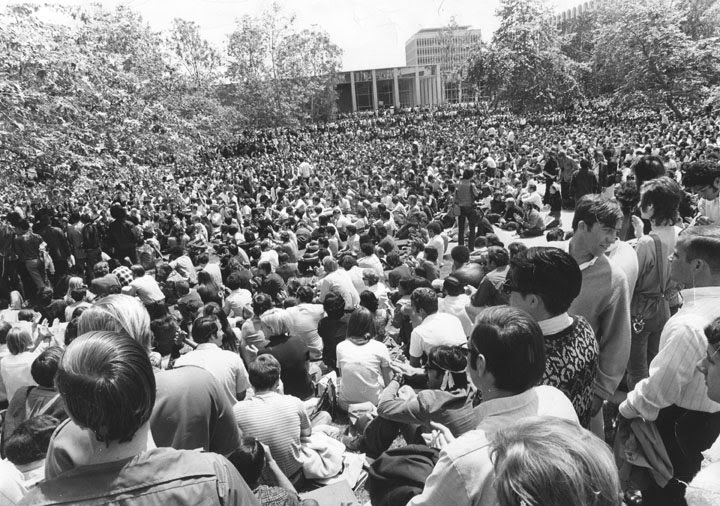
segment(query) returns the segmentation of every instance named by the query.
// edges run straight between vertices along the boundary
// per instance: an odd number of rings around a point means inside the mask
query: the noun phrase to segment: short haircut
[[[576,423],[557,417],[528,417],[496,432],[491,438],[490,454],[495,468],[495,488],[501,505],[528,504],[550,506],[580,505],[615,506],[622,504],[621,487],[616,464],[612,452],[606,443]]]
[[[302,303],[311,303],[314,297],[314,291],[312,287],[308,285],[303,285],[298,288],[296,292],[296,296],[300,301]]]
[[[678,242],[683,244],[686,254],[686,258],[688,261],[700,259],[706,262],[713,274],[720,274],[720,225],[705,225],[689,227],[682,231],[678,238]]]
[[[704,328],[704,332],[708,342],[711,346],[717,347],[720,342],[720,317],[714,320]]]
[[[328,293],[323,302],[323,307],[329,319],[340,319],[344,314],[345,302],[344,298],[340,295],[334,292]]]
[[[131,270],[132,274],[136,277],[143,277],[145,274],[145,270],[143,266],[138,264],[134,264],[136,265],[132,265]]]
[[[248,369],[249,381],[255,390],[265,391],[273,388],[278,381],[281,375],[281,366],[278,360],[273,355],[265,353],[260,355],[248,365]]]
[[[7,332],[6,340],[9,352],[13,355],[19,354],[29,349],[32,343],[31,335],[27,330],[17,327],[13,327]]]
[[[507,248],[508,250],[510,260],[519,253],[528,249],[527,245],[519,241],[516,241],[509,244]]]
[[[253,296],[252,303],[252,308],[255,315],[259,317],[261,315],[265,312],[269,310],[274,307],[273,299],[270,295],[263,292],[258,292]]]
[[[54,384],[54,380],[63,351],[59,346],[52,346],[43,351],[33,362],[31,366],[31,376],[38,385],[47,388],[53,388]]]
[[[614,200],[603,199],[600,195],[588,194],[580,198],[576,204],[575,213],[572,224],[572,230],[576,232],[580,221],[583,221],[589,229],[596,223],[600,223],[603,227],[615,228],[618,222],[622,221],[623,217],[619,203]]]
[[[487,250],[486,257],[487,255],[487,260],[493,262],[496,267],[502,267],[508,265],[509,261],[509,254],[507,250],[503,247],[497,246],[490,246]]]
[[[576,260],[568,253],[560,249],[552,247],[533,247],[516,255],[510,262],[510,268],[507,274],[507,279],[522,295],[535,294],[541,298],[547,311],[552,315],[556,316],[566,312],[575,298],[579,295],[582,283],[582,274]]]
[[[126,335],[115,332],[101,331],[83,334],[69,345],[62,357],[56,377],[57,390],[62,395],[67,412],[79,426],[91,430],[98,441],[108,443],[116,441],[121,443],[131,441],[138,429],[149,420],[155,402],[156,392],[155,376],[146,350],[140,343]]]
[[[347,271],[351,270],[353,267],[357,265],[357,261],[352,255],[348,254],[347,254],[342,257],[341,264],[343,268]]]
[[[685,172],[681,182],[685,187],[704,186],[713,185],[716,179],[720,177],[720,164],[719,166],[716,160],[701,160],[690,163],[685,168]]]
[[[450,275],[444,280],[443,287],[448,296],[458,296],[464,292],[464,287],[460,280],[455,275]]]
[[[139,299],[124,294],[112,294],[101,299],[83,312],[78,322],[78,333],[82,334],[92,331],[111,331],[125,335],[137,341],[149,352],[152,345],[152,332],[150,326],[150,317],[147,310]]]
[[[425,365],[426,369],[445,373],[448,372],[452,374],[453,381],[456,387],[464,388],[468,386],[467,375],[465,371],[467,363],[466,350],[458,346],[439,345],[431,349],[428,354],[428,359]]]
[[[452,260],[458,263],[463,264],[468,262],[470,258],[470,252],[468,247],[459,245],[452,248],[451,252],[451,256]]]
[[[645,182],[642,186],[640,192],[640,203],[641,209],[653,205],[653,214],[652,219],[659,225],[674,225],[679,219],[678,210],[683,194],[681,187],[677,182],[666,176],[652,179]]]
[[[273,308],[263,313],[260,317],[262,323],[266,326],[269,331],[269,335],[266,335],[266,337],[276,336],[288,334],[292,327],[292,319],[289,313],[285,309],[279,308]]]
[[[221,323],[216,315],[210,315],[206,316],[200,316],[194,320],[192,327],[192,337],[195,342],[199,344],[207,343],[212,339],[216,337],[218,331],[222,328]]]
[[[231,290],[235,290],[241,288],[243,284],[243,279],[242,274],[238,271],[232,271],[228,276],[224,284]]]
[[[659,177],[664,176],[666,172],[662,159],[657,156],[642,156],[633,167],[633,171],[635,174],[635,178],[638,185],[642,185],[646,181]]]
[[[257,268],[269,274],[270,273],[272,272],[272,264],[268,261],[261,261],[263,262],[259,262]]]
[[[372,339],[377,334],[373,314],[365,307],[360,306],[354,310],[349,319],[347,329],[347,336],[368,341]]]
[[[428,223],[427,228],[428,232],[433,232],[435,236],[436,235],[440,234],[442,231],[442,226],[437,222],[435,221]]]
[[[427,315],[436,313],[438,310],[438,302],[436,293],[433,289],[421,287],[413,290],[411,297],[411,301],[412,307],[416,310],[424,310]]]
[[[468,344],[470,352],[470,365],[474,370],[479,353],[485,357],[486,370],[494,376],[496,387],[514,394],[519,394],[528,390],[539,383],[545,371],[545,352],[543,335],[537,323],[524,311],[506,306],[497,306],[484,309],[478,316]]]
[[[4,450],[8,460],[17,466],[27,465],[45,458],[53,434],[60,423],[60,420],[52,416],[43,414],[32,417],[19,424],[5,442]]]
[[[365,242],[360,244],[360,249],[364,256],[370,256],[374,254],[374,245],[370,242]]]

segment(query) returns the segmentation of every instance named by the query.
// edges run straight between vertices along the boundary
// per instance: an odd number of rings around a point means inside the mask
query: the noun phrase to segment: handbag
[[[648,321],[656,316],[664,299],[664,290],[665,284],[664,273],[662,267],[662,258],[661,243],[659,237],[655,235],[651,235],[655,244],[656,254],[656,267],[661,289],[660,293],[654,293],[648,294],[638,293],[636,298],[639,302],[631,306],[631,325],[632,333],[637,335],[643,332]]]

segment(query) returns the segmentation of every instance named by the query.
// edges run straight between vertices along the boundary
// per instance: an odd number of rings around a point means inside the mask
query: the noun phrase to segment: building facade
[[[439,65],[417,65],[402,67],[339,72],[339,84],[335,87],[338,94],[337,106],[340,113],[345,113],[363,111],[370,111],[392,107],[396,108],[422,106],[432,106],[444,103],[439,69]]]
[[[451,28],[447,27],[422,29],[409,38],[405,45],[406,65],[410,66],[419,65],[439,65],[441,77],[442,93],[445,100],[451,102],[458,102],[463,101],[463,94],[467,99],[470,91],[467,86],[463,85],[463,71],[472,51],[481,41],[481,31],[477,29],[472,29],[468,26],[459,26]]]
[[[554,23],[562,30],[564,30],[567,24],[583,15],[598,9],[610,0],[589,0],[580,3],[576,6],[556,14],[553,19]]]

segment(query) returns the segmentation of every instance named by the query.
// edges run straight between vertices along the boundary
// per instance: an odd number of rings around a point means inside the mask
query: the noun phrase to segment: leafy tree
[[[189,81],[194,87],[199,88],[215,83],[219,75],[219,70],[221,62],[220,53],[200,36],[200,28],[197,23],[176,18],[173,22],[171,33],[167,42],[172,53],[176,59],[176,63],[188,77]]]
[[[248,116],[249,120],[258,126],[272,126],[289,122],[295,122],[311,117],[326,116],[334,103],[334,90],[337,72],[340,66],[341,50],[331,42],[327,34],[316,27],[299,31],[295,25],[295,16],[284,13],[278,3],[273,3],[272,7],[257,17],[245,16],[237,21],[236,29],[229,37],[228,52],[229,62],[227,75],[235,87],[230,96]]]
[[[563,40],[552,20],[552,11],[540,0],[503,0],[497,14],[500,20],[500,26],[494,34],[490,46],[476,50],[469,73],[471,80],[493,97],[495,103],[507,105],[517,111],[521,111],[568,104],[581,94],[577,79],[579,65],[561,51]]]
[[[705,95],[709,87],[717,85],[720,74],[718,40],[714,38],[693,38],[681,29],[683,21],[688,17],[669,0],[619,0],[601,11],[599,27],[596,33],[593,63],[593,74],[606,85],[606,89],[614,92],[617,99],[627,104],[642,103],[654,105],[663,104],[673,111],[678,118],[683,118],[678,105],[679,101],[698,99]]]
[[[693,40],[699,40],[704,38],[717,36],[720,32],[720,2],[717,0],[684,0],[673,4],[681,14],[680,29]]]
[[[222,106],[208,81],[200,88],[199,72],[191,73],[168,55],[171,51],[160,34],[153,32],[138,14],[125,7],[105,11],[100,6],[72,7],[13,5],[0,14],[0,156],[0,164],[9,167],[11,175],[16,177],[29,168],[41,172],[54,172],[70,180],[84,178],[98,170],[135,170],[136,166],[155,166],[173,163],[189,163],[195,159],[198,149],[228,139],[233,130],[232,110]]]

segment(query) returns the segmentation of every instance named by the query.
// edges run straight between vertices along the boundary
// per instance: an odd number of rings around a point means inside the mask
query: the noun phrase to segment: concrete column
[[[414,80],[415,98],[415,103],[416,107],[421,105],[420,86],[419,72],[419,68],[417,65],[415,68]]]
[[[442,88],[442,82],[440,73],[438,68],[438,70],[436,74],[436,86],[435,86],[438,97],[438,104],[443,104],[445,101],[445,99]]]
[[[399,87],[398,70],[393,68],[393,98],[395,108],[400,108],[400,98]]]
[[[356,89],[355,84],[354,71],[353,70],[350,74],[351,80],[350,79],[351,90],[352,108],[353,112],[357,112],[357,108]]]
[[[373,106],[373,110],[376,111],[378,110],[378,98],[377,89],[376,74],[376,70],[372,69],[371,73],[372,77],[372,92]]]

